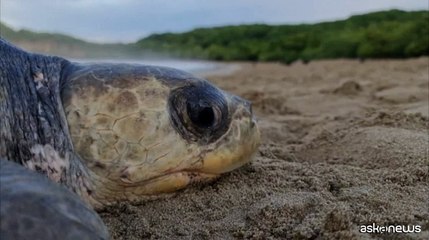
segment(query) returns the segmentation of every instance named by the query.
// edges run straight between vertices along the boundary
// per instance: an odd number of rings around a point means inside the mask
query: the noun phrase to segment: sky
[[[28,29],[40,32],[56,32],[66,34],[86,40],[103,43],[120,42],[132,42],[154,33],[173,32],[184,32],[200,27],[206,27],[258,23],[279,24],[313,23],[323,21],[343,19],[352,15],[387,9],[418,10],[429,10],[428,0],[211,0],[72,0],[0,0],[0,21],[15,29]]]

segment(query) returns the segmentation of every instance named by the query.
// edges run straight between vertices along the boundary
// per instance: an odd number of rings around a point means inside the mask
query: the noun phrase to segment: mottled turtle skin
[[[47,199],[48,204],[65,199],[65,195],[76,194],[88,206],[97,209],[123,201],[133,202],[161,196],[183,188],[193,183],[209,181],[250,161],[260,142],[260,134],[252,114],[250,103],[238,97],[225,92],[204,80],[182,71],[163,67],[123,64],[77,64],[62,58],[28,53],[13,46],[0,38],[0,157],[18,163],[22,166],[11,167],[11,171],[16,178],[29,172],[25,168],[38,172],[48,177],[52,183],[65,186],[71,192],[58,191],[46,186],[47,191],[59,196],[55,200]],[[3,226],[12,226],[7,222],[19,218],[13,211],[2,213],[2,234],[11,231]],[[68,217],[67,209],[87,211],[74,203],[64,202],[65,207],[56,212],[61,216]],[[29,188],[40,189],[46,184],[39,181],[30,181],[23,178],[28,184]],[[0,200],[12,204],[9,199],[19,199],[19,196],[6,199],[0,196]],[[46,198],[33,190],[34,198]],[[47,214],[46,223],[55,218]],[[11,184],[2,177],[2,184]],[[79,223],[83,217],[76,217]]]

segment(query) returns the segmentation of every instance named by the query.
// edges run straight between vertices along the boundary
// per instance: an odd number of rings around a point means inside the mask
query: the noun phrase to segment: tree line
[[[253,61],[277,61],[289,64],[294,61],[299,60],[306,62],[317,59],[350,58],[366,59],[371,58],[405,58],[429,55],[429,11],[417,11],[409,12],[397,10],[390,10],[353,16],[345,20],[336,21],[313,24],[287,25],[269,25],[259,24],[196,29],[185,33],[174,33],[154,34],[146,38],[139,40],[136,44],[139,49],[151,50],[177,57],[206,59],[224,61],[234,61],[238,60]]]

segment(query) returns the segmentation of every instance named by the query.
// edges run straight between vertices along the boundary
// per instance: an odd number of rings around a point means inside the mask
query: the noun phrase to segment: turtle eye
[[[212,107],[198,104],[195,104],[187,103],[187,113],[189,117],[193,124],[200,128],[208,128],[213,127],[216,123],[216,118],[215,113]]]
[[[173,125],[177,131],[181,134],[183,138],[191,142],[197,142],[201,144],[205,144],[213,142],[221,136],[229,129],[230,119],[228,112],[228,104],[224,94],[219,90],[206,82],[201,81],[184,87],[173,90],[170,94],[169,101],[170,115]]]

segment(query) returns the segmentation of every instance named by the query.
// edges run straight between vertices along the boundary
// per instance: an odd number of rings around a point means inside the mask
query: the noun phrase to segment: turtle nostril
[[[251,117],[253,114],[252,103],[246,100],[242,99],[243,104],[248,112],[249,112]]]
[[[246,110],[251,114],[249,115],[253,115],[253,111],[251,102],[248,101],[242,98],[237,96],[233,96],[233,101],[238,104],[244,106]]]

